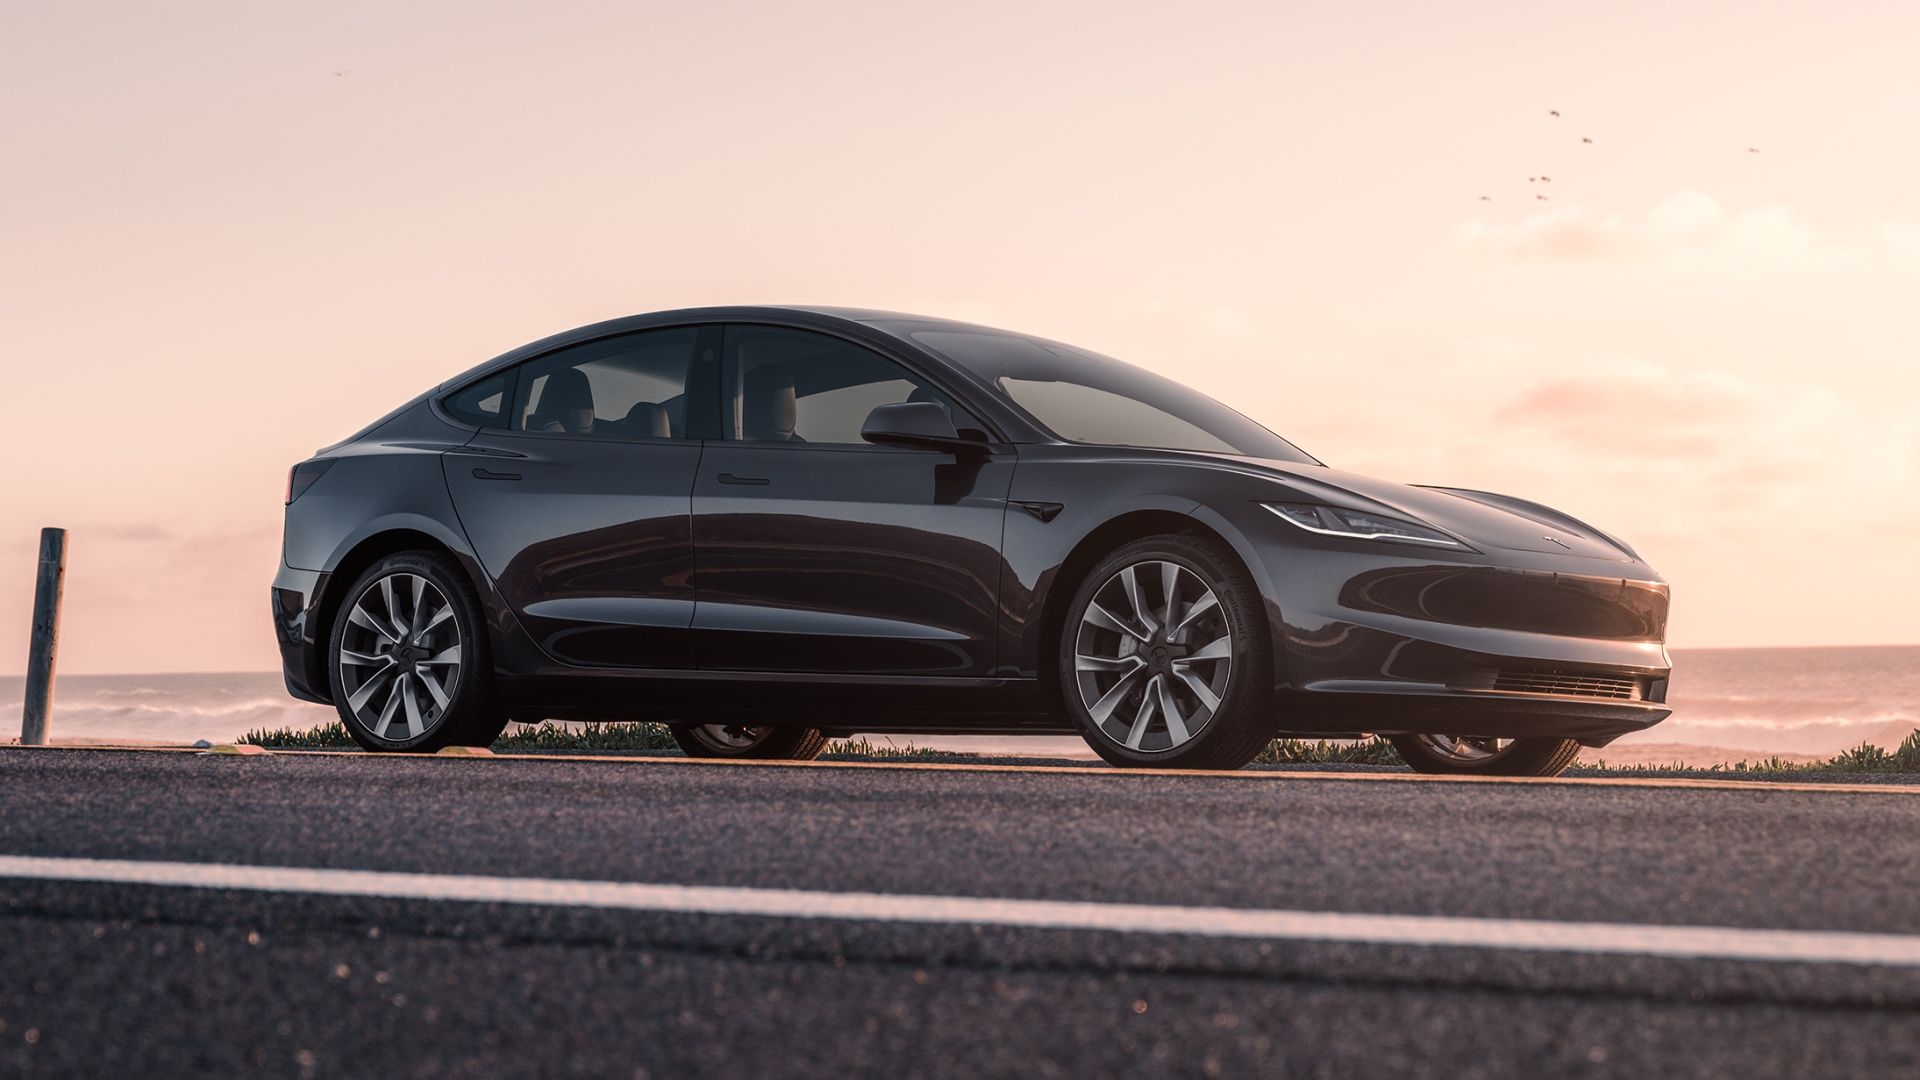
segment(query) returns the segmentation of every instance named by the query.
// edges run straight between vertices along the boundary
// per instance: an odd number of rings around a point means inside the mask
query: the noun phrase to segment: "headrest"
[[[528,427],[537,430],[557,430],[575,433],[585,433],[593,430],[594,404],[591,384],[584,372],[576,368],[564,368],[550,373],[546,378],[535,414]]]
[[[632,406],[618,426],[623,435],[635,437],[651,437],[666,438],[671,437],[671,424],[667,409],[661,404],[638,402]]]
[[[774,441],[788,441],[793,439],[797,418],[797,398],[790,368],[784,362],[754,367],[746,374],[742,410],[742,437],[749,440]]]

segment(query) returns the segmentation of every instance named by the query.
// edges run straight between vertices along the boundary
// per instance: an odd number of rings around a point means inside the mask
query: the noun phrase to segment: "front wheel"
[[[1184,535],[1164,535],[1129,542],[1093,567],[1069,605],[1059,648],[1059,681],[1067,709],[1093,750],[1118,767],[1237,769],[1252,760],[1271,739],[1278,724],[1273,712],[1271,650],[1261,594],[1231,549],[1215,539]]]
[[[701,725],[669,724],[669,733],[689,757],[777,760],[812,760],[824,750],[827,740],[823,733],[814,728],[709,724]]]
[[[1389,735],[1389,740],[1405,763],[1417,772],[1435,774],[1549,777],[1557,775],[1573,763],[1580,750],[1580,743],[1570,739],[1536,738],[1503,739],[1499,738],[1424,734]]]

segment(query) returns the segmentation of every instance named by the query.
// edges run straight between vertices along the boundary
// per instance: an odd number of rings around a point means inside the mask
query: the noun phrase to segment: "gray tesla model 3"
[[[855,732],[985,734],[1078,732],[1108,762],[1133,767],[1236,769],[1277,736],[1385,736],[1418,771],[1552,775],[1578,754],[1666,717],[1668,586],[1625,542],[1562,512],[1505,494],[1387,482],[1333,469],[1238,412],[1168,379],[1073,346],[1011,332],[913,315],[829,308],[746,307],[672,311],[589,325],[522,347],[448,380],[290,471],[283,562],[271,593],[288,689],[296,698],[333,704],[353,737],[373,751],[490,743],[511,719],[661,720],[691,755],[810,758],[831,735]]]

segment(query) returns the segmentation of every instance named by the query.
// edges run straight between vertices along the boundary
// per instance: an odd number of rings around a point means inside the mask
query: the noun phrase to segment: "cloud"
[[[1839,528],[1846,536],[1920,519],[1910,508],[1920,487],[1913,432],[1896,411],[1850,404],[1826,386],[1746,377],[1725,371],[1687,371],[1639,361],[1617,360],[1575,373],[1526,381],[1491,410],[1478,436],[1462,446],[1457,463],[1469,472],[1498,474],[1518,487],[1550,493],[1570,504],[1596,504],[1595,513],[1648,536],[1679,544],[1709,543],[1713,537],[1739,536],[1758,549],[1771,549],[1778,564],[1789,565],[1816,546],[1832,543]]]
[[[88,537],[118,543],[147,544],[178,541],[182,538],[174,531],[152,523],[99,524],[86,530]]]
[[[1477,487],[1537,499],[1634,538],[1664,543],[1666,551],[1735,535],[1752,548],[1741,558],[1789,564],[1811,545],[1829,542],[1838,512],[1852,528],[1890,529],[1920,518],[1920,438],[1898,401],[1864,402],[1806,378],[1781,377],[1498,337],[1464,343],[1452,355],[1418,370],[1404,366],[1392,394],[1367,394],[1364,422],[1348,411],[1320,410],[1304,414],[1287,431],[1337,467],[1414,482]]]
[[[1584,263],[1616,261],[1672,261],[1693,269],[1709,263],[1744,268],[1799,269],[1843,269],[1858,265],[1866,252],[1857,247],[1825,241],[1786,207],[1774,205],[1732,211],[1708,194],[1690,191],[1673,195],[1636,216],[1601,213],[1582,205],[1546,210],[1511,223],[1476,220],[1457,227],[1451,237],[1455,251],[1497,261]]]
[[[210,590],[237,588],[258,591],[277,565],[278,528],[265,526],[211,530],[174,528],[157,522],[82,522],[69,530],[69,577],[112,577],[125,601],[173,603],[183,597]]]
[[[1564,442],[1588,449],[1651,456],[1710,454],[1723,448],[1729,433],[1769,425],[1779,418],[1770,416],[1772,402],[1793,398],[1819,397],[1824,391],[1802,387],[1790,392],[1767,389],[1723,371],[1682,372],[1643,362],[1617,359],[1583,366],[1579,373],[1540,380],[1515,394],[1492,412],[1494,424],[1536,429]]]

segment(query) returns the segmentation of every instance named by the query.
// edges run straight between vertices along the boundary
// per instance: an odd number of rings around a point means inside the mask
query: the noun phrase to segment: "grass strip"
[[[1866,743],[1824,761],[1797,762],[1776,758],[1761,758],[1703,766],[1672,764],[1610,765],[1602,758],[1578,761],[1573,771],[1578,775],[1611,776],[1801,776],[1825,774],[1874,775],[1920,773],[1920,729],[1891,751]],[[492,744],[495,753],[620,753],[677,751],[665,725],[655,723],[591,722],[569,725],[551,723],[516,725]],[[1262,750],[1254,764],[1297,766],[1331,765],[1400,766],[1400,758],[1384,739],[1370,738],[1351,741],[1275,740]],[[822,756],[830,760],[931,762],[977,760],[981,755],[957,751],[938,750],[860,737],[831,741]],[[333,722],[306,729],[252,730],[237,741],[273,749],[345,749],[355,745],[342,724]]]

